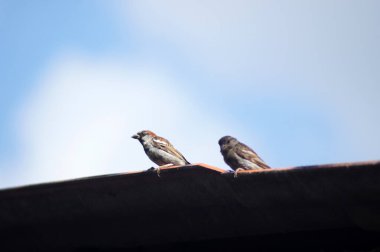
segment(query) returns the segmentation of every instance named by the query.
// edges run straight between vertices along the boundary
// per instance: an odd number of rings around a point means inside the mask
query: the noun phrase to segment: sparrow
[[[257,170],[270,169],[270,167],[257,155],[255,151],[254,151],[246,145],[238,141],[237,139],[230,136],[224,136],[219,140],[220,150],[225,162],[234,170],[235,170],[234,175],[235,179],[237,177],[237,173],[242,170]]]
[[[164,138],[157,135],[151,131],[147,130],[144,130],[139,132],[132,136],[132,138],[139,140],[143,147],[145,152],[149,159],[159,166],[157,169],[158,176],[160,176],[160,168],[166,166],[180,166],[190,164],[182,154],[177,150],[173,146],[169,141]]]

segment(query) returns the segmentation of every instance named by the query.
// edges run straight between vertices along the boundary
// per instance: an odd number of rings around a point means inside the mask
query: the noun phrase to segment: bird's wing
[[[243,143],[239,143],[236,149],[236,154],[242,158],[248,160],[253,163],[257,164],[260,168],[265,169],[269,169],[270,167],[257,155],[255,151],[254,151]]]
[[[186,159],[179,151],[175,149],[169,141],[164,138],[160,137],[156,136],[158,137],[153,138],[153,144],[155,147],[160,149],[166,152],[183,160],[188,164],[191,164]]]

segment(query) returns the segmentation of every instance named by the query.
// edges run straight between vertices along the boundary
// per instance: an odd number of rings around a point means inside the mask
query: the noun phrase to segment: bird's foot
[[[239,171],[244,171],[244,169],[243,168],[239,168],[235,170],[234,174],[234,178],[237,178],[238,176]]]
[[[161,166],[157,167],[156,171],[159,178],[160,176],[161,178],[160,174],[161,172],[161,168],[172,166],[174,165],[172,164],[168,164]]]

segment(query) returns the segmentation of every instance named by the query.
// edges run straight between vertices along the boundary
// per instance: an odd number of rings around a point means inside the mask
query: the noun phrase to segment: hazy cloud
[[[184,94],[178,85],[178,80],[173,80],[162,70],[149,66],[139,68],[110,59],[92,59],[82,55],[70,54],[54,59],[42,75],[38,85],[29,98],[20,108],[17,121],[19,126],[20,137],[23,144],[23,171],[25,177],[22,183],[56,180],[107,173],[139,170],[155,166],[145,155],[141,146],[131,135],[142,129],[150,129],[167,138],[192,162],[205,162],[225,168],[218,149],[217,141],[225,132],[223,124],[207,114],[207,109],[198,107],[195,98]]]

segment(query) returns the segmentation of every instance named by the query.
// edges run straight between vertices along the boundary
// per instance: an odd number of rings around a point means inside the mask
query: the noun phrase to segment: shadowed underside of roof
[[[142,249],[159,248],[175,251],[186,247],[195,249],[199,246],[227,248],[240,248],[237,244],[268,248],[283,248],[288,245],[293,249],[297,247],[310,250],[310,244],[330,247],[334,245],[338,249],[369,249],[380,246],[380,192],[380,161],[300,167],[240,173],[238,178],[234,178],[232,173],[203,164],[199,164],[163,169],[159,178],[153,171],[108,175],[8,189],[0,191],[0,236],[3,240],[0,244],[0,248],[60,248],[70,250],[89,248],[103,249],[116,248]]]

